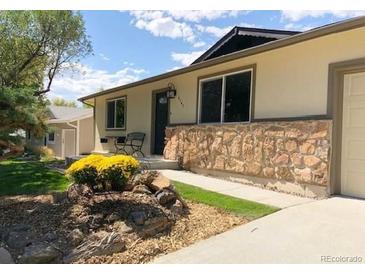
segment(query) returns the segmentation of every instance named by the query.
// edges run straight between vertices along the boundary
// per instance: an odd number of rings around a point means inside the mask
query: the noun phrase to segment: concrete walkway
[[[251,186],[206,176],[198,175],[187,171],[167,170],[159,170],[168,178],[188,184],[196,186],[209,190],[228,195],[235,197],[253,201],[273,206],[280,208],[284,208],[315,201],[315,200],[308,198],[304,198],[288,194],[262,189],[258,187]]]
[[[365,260],[365,200],[335,197],[329,199],[312,202],[284,209],[275,213],[236,228],[229,231],[202,241],[173,253],[157,258],[153,263],[323,263],[323,256],[360,256],[364,264]]]

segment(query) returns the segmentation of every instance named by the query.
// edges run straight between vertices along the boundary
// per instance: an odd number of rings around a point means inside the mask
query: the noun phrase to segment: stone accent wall
[[[164,154],[165,159],[178,160],[182,167],[186,169],[197,168],[238,173],[243,175],[273,179],[277,179],[302,184],[310,184],[326,186],[329,180],[330,152],[330,141],[332,120],[311,120],[309,121],[277,122],[263,122],[244,124],[198,125],[170,127],[166,129],[166,143]]]

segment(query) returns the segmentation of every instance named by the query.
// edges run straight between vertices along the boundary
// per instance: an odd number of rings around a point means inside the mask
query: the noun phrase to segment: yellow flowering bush
[[[97,169],[100,162],[104,160],[105,157],[101,155],[96,155],[92,154],[75,162],[66,170],[66,174],[74,179],[75,183],[81,184],[85,184],[89,186],[93,189],[95,188],[97,184],[98,174]]]
[[[119,155],[108,157],[100,155],[90,155],[75,162],[67,169],[66,174],[72,177],[76,183],[89,185],[94,191],[101,184],[105,191],[107,184],[111,185],[112,190],[121,190],[129,178],[140,166],[138,161],[134,157],[125,155]]]
[[[99,164],[97,168],[97,173],[98,171],[99,178],[102,182],[106,182],[111,184],[112,189],[117,190],[122,190],[125,184],[131,175],[135,173],[135,172],[140,166],[138,161],[134,157],[125,155],[117,155],[109,157],[102,160]]]

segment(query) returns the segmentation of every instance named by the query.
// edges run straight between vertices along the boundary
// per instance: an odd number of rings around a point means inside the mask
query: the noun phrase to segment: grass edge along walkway
[[[231,212],[242,216],[250,220],[256,219],[270,214],[280,210],[279,208],[247,200],[238,198],[231,196],[211,191],[198,187],[176,181],[172,182],[176,189],[179,193],[184,199],[205,204]]]

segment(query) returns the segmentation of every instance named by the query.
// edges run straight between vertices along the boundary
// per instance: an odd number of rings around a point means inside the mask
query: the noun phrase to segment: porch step
[[[179,170],[181,169],[178,164],[178,161],[172,160],[166,160],[162,158],[149,158],[145,157],[147,158],[140,158],[138,159],[142,165],[144,165],[146,169],[150,169],[152,170],[159,169],[166,169]]]

